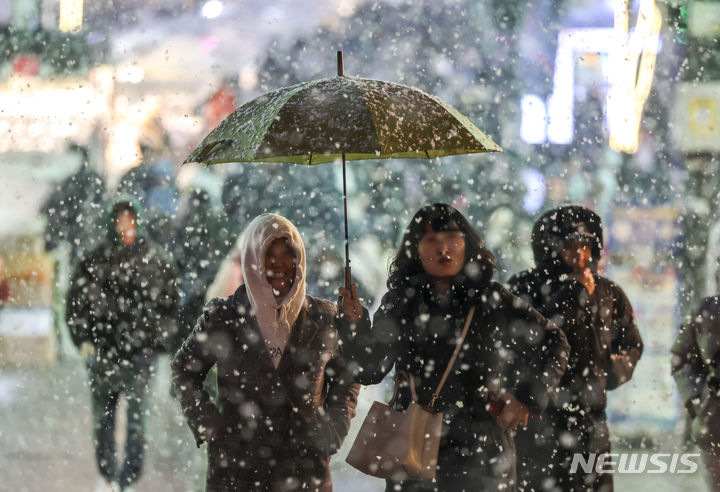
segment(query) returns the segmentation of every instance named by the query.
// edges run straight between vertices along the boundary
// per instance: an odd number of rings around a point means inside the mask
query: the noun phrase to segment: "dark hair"
[[[568,240],[582,231],[586,234],[586,240],[589,240],[592,251],[592,260],[590,267],[595,270],[602,253],[603,245],[603,236],[602,221],[599,215],[585,207],[577,205],[564,205],[547,211],[534,223],[531,235],[532,246],[536,267],[552,271],[556,273],[568,273],[573,270],[560,258],[560,251]]]
[[[465,263],[463,269],[454,280],[454,283],[468,283],[474,286],[486,284],[491,280],[495,269],[495,257],[484,245],[482,238],[459,211],[450,205],[439,203],[435,203],[423,207],[417,212],[404,232],[400,247],[391,264],[387,286],[390,291],[397,291],[405,287],[413,287],[419,289],[425,289],[430,283],[430,278],[424,270],[419,257],[418,246],[421,239],[426,233],[428,225],[434,231],[445,231],[458,230],[464,234],[465,240]]]

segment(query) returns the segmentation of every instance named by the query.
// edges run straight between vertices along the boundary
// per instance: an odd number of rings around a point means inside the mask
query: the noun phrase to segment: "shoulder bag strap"
[[[460,338],[457,344],[446,369],[438,386],[432,397],[429,407],[434,407],[435,402],[438,397],[440,392],[442,389],[460,351],[472,320],[476,308],[473,304],[470,309],[467,318]]]

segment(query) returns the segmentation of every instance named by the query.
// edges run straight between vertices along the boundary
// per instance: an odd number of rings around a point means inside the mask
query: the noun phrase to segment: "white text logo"
[[[570,473],[577,473],[579,468],[585,473],[596,473],[600,474],[611,473],[627,473],[631,474],[652,473],[695,473],[698,469],[698,464],[692,459],[700,456],[699,454],[637,453],[591,453],[586,456],[582,454],[575,453],[571,464]]]

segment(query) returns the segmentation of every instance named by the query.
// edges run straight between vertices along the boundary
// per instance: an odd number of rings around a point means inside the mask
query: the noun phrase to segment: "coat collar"
[[[293,327],[287,346],[284,353],[277,368],[278,373],[282,375],[290,371],[295,364],[292,363],[297,350],[301,348],[310,346],[313,340],[317,335],[319,328],[317,322],[310,314],[310,308],[307,298]]]
[[[255,336],[248,337],[242,329],[239,334],[247,344],[253,346],[262,354],[260,358],[267,363],[268,368],[280,374],[284,374],[293,367],[292,360],[298,348],[309,346],[318,333],[320,328],[315,317],[311,315],[312,305],[312,299],[307,295],[293,327],[285,351],[277,368],[273,364],[262,337],[247,294],[245,285],[243,283],[232,296],[233,304],[239,312],[248,313],[244,316],[249,328]]]

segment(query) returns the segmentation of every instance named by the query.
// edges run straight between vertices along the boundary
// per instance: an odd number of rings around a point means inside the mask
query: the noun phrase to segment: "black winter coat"
[[[559,408],[570,406],[592,413],[602,413],[606,407],[608,390],[613,390],[630,379],[643,350],[643,343],[636,325],[630,303],[620,287],[605,277],[594,274],[596,290],[591,296],[582,284],[574,280],[562,280],[537,270],[530,270],[514,277],[510,281],[512,291],[533,305],[545,316],[553,320],[564,332],[571,347],[571,351],[567,369],[560,383],[558,396],[553,406]]]
[[[98,246],[104,236],[105,226],[103,222],[105,186],[101,178],[87,163],[83,163],[78,171],[61,182],[43,204],[40,213],[47,218],[47,226],[45,232],[45,246],[47,250],[53,250],[62,242],[67,242],[70,246],[71,251],[70,266],[74,268],[82,256],[82,252],[87,252]]]
[[[207,490],[332,490],[329,462],[330,456],[340,448],[354,416],[359,386],[354,384],[339,350],[334,320],[336,309],[332,303],[308,296],[297,320],[293,326],[286,350],[277,368],[273,366],[250,306],[245,286],[241,285],[233,296],[213,299],[207,306],[191,334],[177,353],[172,364],[174,387],[179,396],[183,411],[199,446],[203,442],[202,428],[213,428],[213,438],[209,444]],[[203,388],[203,379],[215,364],[217,368],[219,399],[216,406]]]
[[[594,270],[601,255],[603,234],[600,217],[591,210],[577,206],[565,206],[545,212],[533,227],[532,242],[536,268],[519,273],[509,280],[511,291],[525,300],[558,325],[564,332],[571,346],[571,353],[567,368],[559,387],[559,394],[553,406],[591,414],[604,414],[607,390],[612,390],[630,379],[643,350],[643,344],[635,322],[630,302],[620,287],[608,279],[594,272],[595,290],[591,296],[584,286],[567,275],[573,270],[560,259],[560,251],[566,238],[578,230],[585,230],[591,239],[592,263],[590,267]]]
[[[567,369],[560,383],[556,397],[544,414],[542,421],[535,420],[525,429],[518,431],[516,438],[518,451],[519,479],[528,483],[527,490],[542,490],[542,484],[552,477],[563,490],[600,490],[607,492],[612,491],[612,474],[587,476],[582,473],[569,474],[568,469],[574,453],[610,453],[610,439],[605,412],[608,391],[616,388],[630,379],[643,350],[643,343],[634,320],[631,305],[621,288],[607,278],[594,274],[595,290],[591,296],[582,284],[574,280],[562,281],[560,275],[550,275],[545,271],[531,270],[513,277],[510,281],[512,291],[532,304],[544,315],[555,322],[565,333],[571,348]]]
[[[562,261],[561,251],[568,240],[581,231],[588,237],[592,255],[590,270],[595,269],[601,256],[603,234],[600,217],[589,209],[576,206],[566,206],[551,210],[542,215],[533,227],[532,246],[537,267],[514,276],[509,282],[511,291],[526,300],[563,330],[570,344],[570,358],[556,395],[541,419],[531,421],[527,429],[520,429],[516,435],[519,480],[527,484],[525,490],[544,490],[549,486],[567,490],[593,490],[611,492],[612,474],[568,473],[574,453],[610,453],[610,442],[605,413],[607,393],[630,379],[643,350],[643,344],[635,322],[630,303],[621,288],[607,278],[594,273],[595,289],[592,295],[573,276],[573,268]]]
[[[98,355],[91,367],[91,375],[98,382],[112,382],[122,371],[131,370],[137,364],[145,364],[155,351],[164,351],[167,334],[174,330],[178,297],[175,285],[175,276],[170,260],[158,246],[140,235],[132,245],[126,246],[108,236],[98,247],[86,254],[77,267],[72,278],[67,304],[67,321],[73,341],[79,347],[83,342],[90,341],[95,347]]]
[[[444,421],[436,483],[421,484],[406,482],[402,488],[410,490],[512,490],[516,489],[513,441],[509,432],[504,433],[485,408],[502,391],[509,391],[537,413],[545,406],[548,394],[561,377],[567,361],[568,345],[562,333],[526,303],[513,296],[499,284],[491,282],[472,299],[462,294],[455,295],[447,303],[437,302],[431,294],[425,294],[420,302],[410,307],[403,307],[393,293],[386,294],[371,326],[367,316],[353,328],[343,323],[344,352],[355,366],[357,381],[363,384],[378,384],[394,367],[413,373],[420,404],[429,403],[454,350],[471,305],[476,305],[477,309],[465,341],[435,407],[443,413]],[[409,388],[404,388],[399,397],[401,408],[407,408],[411,400]]]
[[[224,255],[226,247],[222,242],[221,223],[219,209],[214,206],[208,192],[196,188],[190,192],[183,202],[184,213],[180,218],[172,241],[173,247],[173,256],[175,260],[179,277],[180,302],[179,307],[178,332],[171,336],[170,345],[174,354],[190,333],[205,304],[205,291],[214,279]]]

